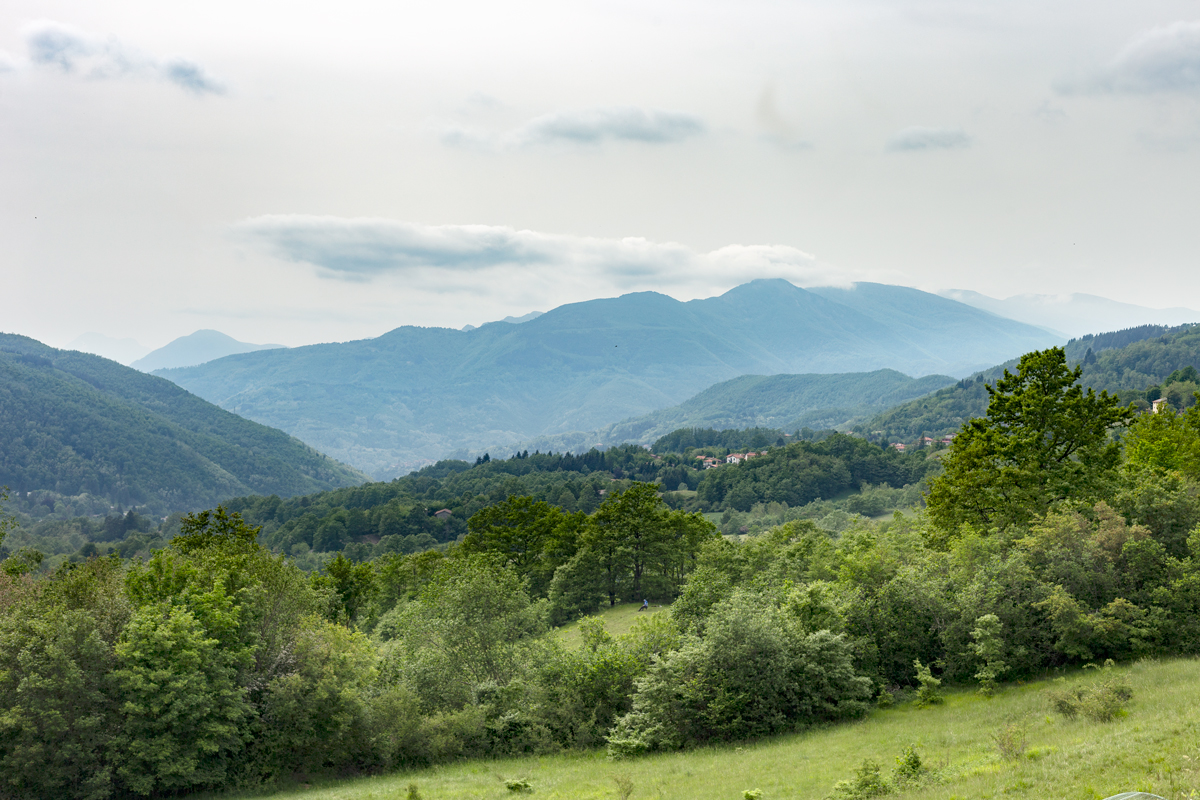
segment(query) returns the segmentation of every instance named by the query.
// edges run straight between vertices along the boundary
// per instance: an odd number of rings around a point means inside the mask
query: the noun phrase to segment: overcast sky
[[[996,296],[1083,291],[1150,306],[1200,305],[1200,9],[1196,2],[797,2],[447,2],[67,2],[8,0],[0,6],[0,267],[4,297],[2,328],[61,346],[88,330],[156,346],[199,328],[216,328],[245,341],[298,344],[374,336],[403,324],[461,326],[590,298],[652,288],[681,299],[709,296],[756,277],[785,277],[802,286],[875,279],[933,290],[961,288]]]

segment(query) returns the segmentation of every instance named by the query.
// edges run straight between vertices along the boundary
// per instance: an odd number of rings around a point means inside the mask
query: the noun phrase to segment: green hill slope
[[[194,367],[157,372],[228,410],[282,429],[379,478],[389,478],[455,451],[511,446],[541,436],[593,430],[681,402],[716,383],[747,374],[841,373],[889,368],[917,376],[935,373],[959,375],[1055,342],[1051,334],[933,295],[899,287],[861,284],[854,290],[829,290],[828,297],[778,280],[752,282],[719,296],[685,303],[651,292],[565,305],[522,324],[491,323],[470,331],[404,327],[370,340],[234,355]]]
[[[931,375],[914,379],[892,369],[863,373],[783,375],[746,375],[713,385],[683,403],[609,425],[601,430],[536,437],[513,445],[517,451],[527,450],[585,452],[592,447],[606,447],[625,443],[652,444],[668,434],[684,429],[742,430],[760,428],[791,432],[803,428],[844,430],[881,411],[915,397],[924,396],[955,381],[947,375]],[[486,450],[508,452],[508,447],[485,447],[453,454],[456,458],[472,458]],[[772,435],[766,443],[773,443],[776,437]]]
[[[833,428],[954,383],[954,379],[944,375],[930,375],[915,380],[894,370],[886,369],[868,373],[785,375],[747,375],[712,386],[679,405],[611,426],[606,433],[624,441],[649,442],[680,428],[690,427],[723,429],[757,427],[774,428],[790,431],[803,427]]]
[[[1070,363],[1083,365],[1082,385],[1117,395],[1124,401],[1147,405],[1146,388],[1158,385],[1177,407],[1190,404],[1191,393],[1199,387],[1185,379],[1172,386],[1160,386],[1178,371],[1200,366],[1200,324],[1172,328],[1149,326],[1083,337],[1071,341],[1065,348]],[[989,398],[985,386],[1015,364],[1012,360],[925,396],[909,401],[881,413],[854,429],[859,433],[909,441],[924,434],[935,436],[955,432],[970,418],[984,416]]]
[[[866,759],[879,764],[882,779],[888,780],[905,748],[913,745],[927,770],[922,777],[884,795],[897,800],[948,800],[952,798],[1006,798],[1092,800],[1139,789],[1165,798],[1188,798],[1200,790],[1200,776],[1195,769],[1195,733],[1200,727],[1200,706],[1194,700],[1194,686],[1200,678],[1200,662],[1187,659],[1161,662],[1145,661],[1115,671],[1134,691],[1127,715],[1110,722],[1067,720],[1050,712],[1049,691],[1068,691],[1097,679],[1086,671],[1008,688],[990,700],[971,690],[948,692],[945,704],[920,710],[912,702],[873,711],[867,719],[754,742],[613,762],[602,751],[457,763],[385,776],[354,779],[278,791],[268,796],[281,800],[359,800],[405,796],[413,783],[423,800],[480,800],[510,796],[502,780],[527,779],[536,797],[558,800],[604,800],[615,797],[651,797],[666,800],[731,800],[757,788],[762,799],[830,797],[837,781],[852,780]],[[1021,741],[1017,758],[1002,757],[996,738],[1007,731]],[[257,792],[231,796],[235,799],[265,796]],[[633,790],[622,796],[622,785]]]
[[[244,419],[204,401],[171,383],[94,355],[51,348],[27,337],[0,333],[0,482],[15,492],[48,492],[65,497],[87,493],[115,504],[143,506],[158,512],[209,507],[227,498],[250,493],[290,496],[361,483],[366,476],[325,456],[284,433]]]

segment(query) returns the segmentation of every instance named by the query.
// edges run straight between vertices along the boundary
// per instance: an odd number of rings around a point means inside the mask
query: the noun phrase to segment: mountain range
[[[93,354],[55,349],[23,336],[0,334],[0,483],[19,493],[36,492],[50,506],[85,494],[115,505],[136,505],[157,513],[207,508],[236,495],[259,494],[289,496],[360,484],[367,476],[329,458],[291,436],[223,410],[166,381]]]
[[[518,443],[539,436],[594,429],[675,405],[716,383],[744,375],[865,372],[888,368],[911,375],[963,375],[1061,340],[1042,329],[1002,318],[959,302],[909,288],[866,283],[849,288],[800,288],[782,280],[758,280],[711,298],[682,302],[658,293],[646,292],[565,305],[520,324],[490,323],[470,331],[403,326],[374,339],[232,355],[197,366],[155,372],[219,406],[284,431],[379,478],[389,478],[458,449]]]
[[[881,411],[956,383],[954,378],[943,375],[931,375],[913,379],[894,370],[886,369],[867,373],[747,375],[716,384],[676,406],[661,409],[590,432],[575,432],[535,438],[515,445],[515,451],[584,452],[593,446],[601,448],[623,443],[650,444],[669,433],[688,428],[724,430],[758,428],[776,429],[789,432],[804,428],[846,430]],[[468,460],[486,452],[499,456],[508,448],[484,448],[451,455]]]
[[[1101,331],[1111,331],[1150,324],[1175,325],[1200,322],[1200,312],[1182,307],[1155,309],[1088,294],[1076,293],[1061,295],[1035,294],[1022,294],[1003,299],[996,299],[970,290],[949,290],[941,295],[1003,317],[1038,326],[1067,337],[1076,337]]]

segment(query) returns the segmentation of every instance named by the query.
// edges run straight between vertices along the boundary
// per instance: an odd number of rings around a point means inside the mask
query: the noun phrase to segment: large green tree
[[[1003,377],[987,388],[990,398],[986,417],[969,420],[958,434],[945,463],[945,472],[933,482],[927,501],[931,516],[942,529],[954,530],[965,522],[986,528],[1024,523],[1046,513],[1054,503],[1068,499],[1086,503],[1100,497],[1106,479],[1112,476],[1120,460],[1119,446],[1109,438],[1109,430],[1132,421],[1134,410],[1120,406],[1118,397],[1083,390],[1079,384],[1083,368],[1067,366],[1064,349],[1055,347],[1022,355],[1015,375],[1006,370]]]
[[[502,501],[476,512],[468,521],[468,534],[461,545],[467,553],[499,553],[521,577],[530,579],[533,590],[540,595],[553,574],[553,559],[547,559],[547,548],[552,549],[556,533],[566,517],[561,509],[528,496],[511,496]]]

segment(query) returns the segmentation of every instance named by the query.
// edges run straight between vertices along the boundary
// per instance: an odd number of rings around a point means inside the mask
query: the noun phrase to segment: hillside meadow
[[[1097,800],[1125,791],[1143,790],[1173,800],[1200,797],[1200,660],[1140,661],[1105,672],[1084,669],[1019,685],[1008,685],[990,699],[970,689],[947,690],[945,704],[919,709],[912,700],[872,711],[865,719],[757,742],[613,761],[600,751],[539,757],[470,761],[377,777],[292,787],[279,792],[220,795],[226,798],[289,800],[379,800],[409,797],[412,784],[423,800],[527,797],[580,800],[619,798],[665,800],[736,800],[747,790],[759,789],[762,800],[828,798],[838,780],[851,779],[865,758],[880,763],[885,779],[905,747],[913,745],[930,771],[926,778],[904,791],[886,795],[907,800],[934,800],[1055,797],[1064,800]],[[1134,691],[1124,714],[1110,722],[1067,720],[1051,710],[1048,692],[1086,685],[1114,676],[1125,679]],[[1013,724],[1025,734],[1025,753],[1011,761],[1001,757],[996,737]],[[524,779],[532,792],[510,792],[505,781]]]

